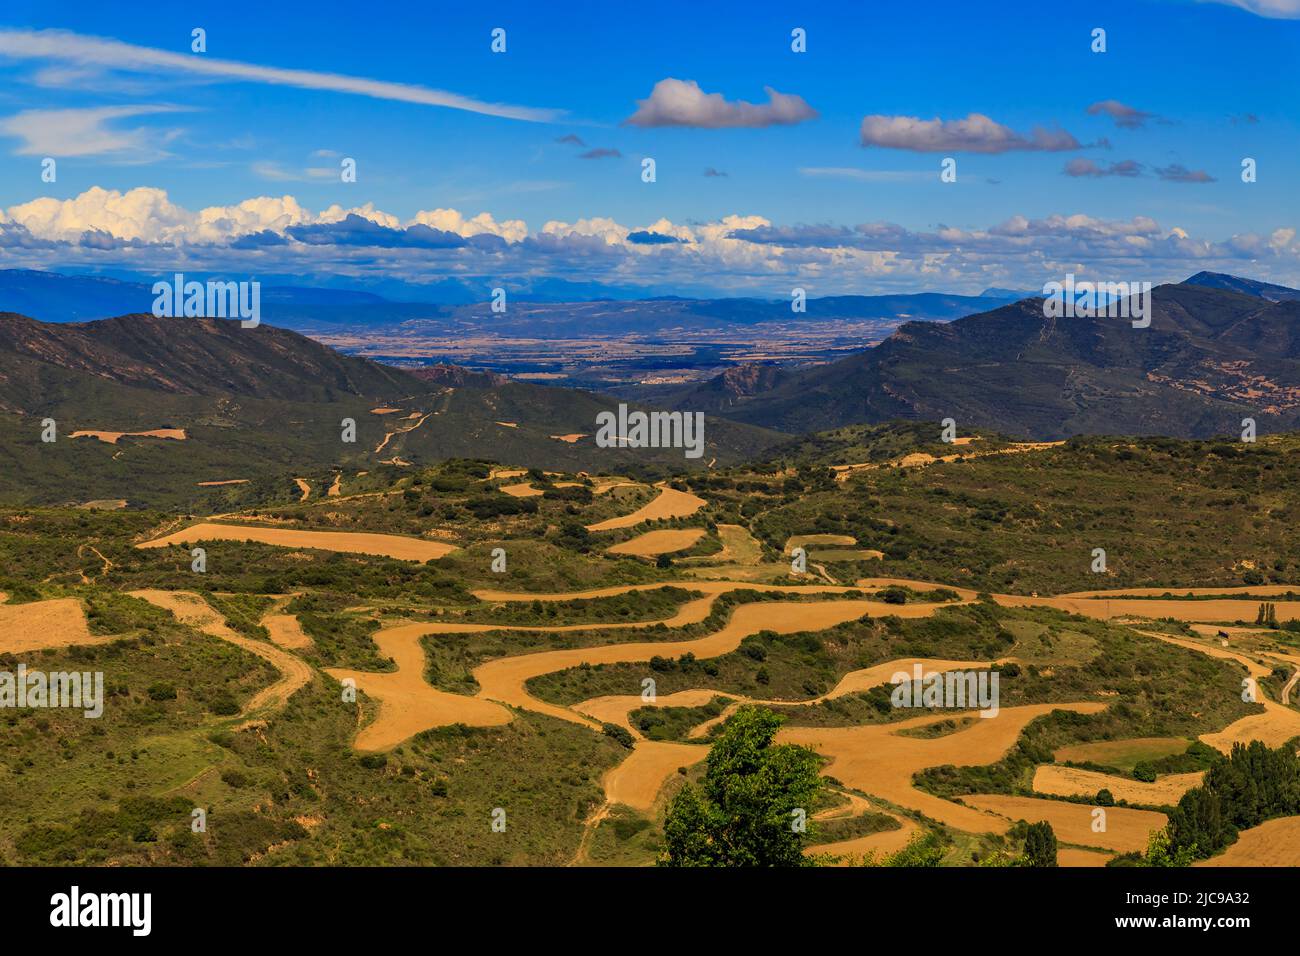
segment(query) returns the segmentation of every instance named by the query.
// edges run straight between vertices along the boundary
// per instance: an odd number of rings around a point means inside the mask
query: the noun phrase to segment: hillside
[[[1079,434],[1162,434],[1189,438],[1238,433],[1242,417],[1255,417],[1260,430],[1287,428],[1300,423],[1300,300],[1279,301],[1193,284],[1158,286],[1152,294],[1151,328],[1135,330],[1127,318],[1046,319],[1040,299],[1025,300],[948,323],[908,322],[878,346],[826,365],[771,376],[772,387],[745,393],[718,379],[663,399],[676,407],[701,407],[743,422],[798,433],[901,418],[956,419],[960,427],[990,428],[1020,438],[1053,439]]]
[[[385,462],[401,468],[451,457],[490,457],[530,467],[665,473],[667,469],[738,461],[771,446],[778,436],[746,425],[716,419],[706,424],[704,457],[687,461],[680,449],[596,448],[593,437],[598,413],[617,408],[617,399],[583,391],[517,382],[443,365],[416,375],[368,360],[344,355],[299,334],[264,324],[247,330],[233,320],[179,319],[134,315],[85,323],[45,324],[18,314],[0,314],[0,499],[12,503],[77,503],[94,500],[202,508],[218,494],[227,502],[273,500],[292,476],[330,469],[368,470]],[[57,441],[40,441],[43,419],[55,420]],[[355,441],[343,440],[345,419],[355,422]],[[240,480],[238,488],[200,484]],[[171,429],[166,435],[131,435]]]

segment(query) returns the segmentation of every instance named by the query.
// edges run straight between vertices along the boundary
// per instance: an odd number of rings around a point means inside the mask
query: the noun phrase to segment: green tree
[[[1035,867],[1057,867],[1057,841],[1052,826],[1046,822],[1037,822],[1029,825],[1026,832],[1025,847],[1025,865]]]
[[[665,826],[664,852],[658,864],[669,866],[812,866],[802,853],[808,835],[804,824],[823,787],[817,754],[804,746],[772,744],[784,718],[764,708],[743,707],[728,722],[708,756],[705,775],[699,787],[687,784],[671,803]]]

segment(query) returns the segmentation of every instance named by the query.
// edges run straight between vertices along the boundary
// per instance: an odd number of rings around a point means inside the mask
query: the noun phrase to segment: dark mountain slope
[[[1300,355],[1297,351],[1297,304],[1180,283],[1154,289],[1151,327],[1135,330],[1127,318],[1045,318],[1041,299],[1026,300],[950,323],[907,323],[877,347],[830,364],[794,372],[765,391],[714,409],[732,419],[794,433],[900,418],[955,418],[962,426],[990,428],[1018,437],[1052,439],[1080,433],[1149,434],[1195,437],[1239,431],[1242,417],[1255,417],[1262,428],[1300,423]]]
[[[9,313],[0,314],[0,356],[34,359],[62,369],[79,372],[121,384],[179,394],[212,394],[228,391],[245,396],[297,401],[331,401],[346,395],[378,399],[403,397],[422,390],[424,386],[403,371],[341,354],[295,332],[266,325],[243,329],[237,321],[214,319],[160,318],[144,313],[85,323],[47,324]],[[0,399],[11,407],[22,408],[36,396],[8,394],[0,384]]]

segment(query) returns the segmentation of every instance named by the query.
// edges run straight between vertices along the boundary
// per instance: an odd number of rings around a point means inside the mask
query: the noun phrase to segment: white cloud
[[[450,276],[529,280],[548,277],[646,287],[652,295],[665,292],[778,296],[799,284],[819,295],[895,291],[977,291],[990,285],[1032,289],[1054,275],[1091,272],[1175,282],[1200,269],[1241,273],[1290,285],[1300,285],[1300,246],[1295,228],[1283,227],[1265,235],[1246,233],[1215,241],[1141,215],[1120,221],[1081,214],[1012,217],[984,228],[937,227],[919,232],[889,221],[844,225],[775,225],[765,216],[732,214],[709,222],[682,224],[664,218],[630,227],[608,216],[549,222],[532,232],[524,221],[438,207],[405,219],[369,204],[312,212],[290,195],[262,196],[194,211],[178,206],[161,189],[141,187],[122,192],[96,187],[68,200],[41,198],[0,211],[0,246],[14,267],[53,268],[76,265],[162,271],[183,269],[300,276],[305,284],[327,277],[388,277],[426,283]],[[633,232],[676,238],[679,242],[647,242]],[[366,228],[346,221],[353,215],[374,224]]]
[[[0,55],[16,58],[47,60],[76,65],[102,67],[139,73],[186,74],[229,80],[347,93],[380,99],[449,108],[498,117],[536,122],[551,122],[561,117],[562,111],[486,102],[429,87],[314,71],[279,68],[138,46],[112,39],[82,35],[62,30],[0,30]]]
[[[1300,0],[1202,0],[1202,2],[1214,2],[1234,6],[1265,18],[1286,19],[1300,19]]]
[[[466,218],[456,209],[439,209],[417,212],[411,223],[427,225],[434,229],[457,234],[463,237],[485,234],[500,236],[510,242],[520,242],[528,235],[527,224],[522,220],[505,220],[497,223],[488,212],[483,212],[471,218]]]
[[[648,127],[675,126],[706,128],[755,127],[799,123],[819,115],[800,96],[780,93],[770,87],[764,87],[769,99],[765,104],[754,104],[742,101],[728,102],[720,93],[706,94],[696,82],[667,78],[656,83],[649,97],[638,101],[638,110],[624,122],[629,125]]]
[[[1027,137],[979,113],[971,113],[965,119],[951,120],[934,119],[928,120],[907,116],[867,115],[862,121],[860,135],[861,145],[925,152],[968,152],[992,154],[1017,150],[1040,151],[1055,151],[1079,149],[1082,145],[1065,130],[1035,127]]]
[[[174,138],[178,131],[147,128],[121,129],[110,125],[113,121],[146,115],[179,112],[183,108],[166,105],[136,105],[70,109],[38,109],[26,110],[0,120],[0,134],[23,139],[15,154],[60,157],[97,156],[139,161],[161,158],[167,155],[161,145]]]

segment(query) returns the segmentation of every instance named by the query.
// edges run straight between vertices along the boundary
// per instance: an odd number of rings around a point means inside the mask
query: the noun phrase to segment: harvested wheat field
[[[242,711],[245,716],[266,708],[280,709],[291,695],[311,681],[313,674],[312,668],[299,658],[263,641],[247,638],[232,630],[225,622],[223,617],[198,594],[186,591],[167,591],[155,589],[141,589],[130,593],[170,612],[181,622],[211,636],[231,643],[271,663],[280,673],[280,678],[254,695]]]
[[[328,497],[338,497],[341,493],[341,473],[339,473],[334,476],[333,481],[326,493]]]
[[[623,726],[638,738],[642,737],[638,729],[629,723],[628,718],[631,711],[647,706],[672,707],[697,707],[707,704],[716,696],[735,697],[711,690],[693,688],[666,695],[662,695],[652,702],[645,701],[639,694],[607,696],[595,698],[573,705],[572,709],[603,723],[611,723]]]
[[[545,493],[540,489],[534,488],[530,483],[525,482],[509,485],[501,486],[499,490],[508,495],[519,498],[542,496]]]
[[[1001,815],[1009,821],[1050,822],[1058,841],[1120,852],[1141,851],[1146,849],[1150,833],[1165,826],[1168,820],[1163,813],[1119,807],[1102,808],[1105,812],[1105,832],[1093,832],[1094,806],[1034,798],[984,794],[963,796],[961,800],[970,806]]]
[[[226,479],[228,480],[205,481],[196,483],[200,487],[214,487],[231,485],[248,483],[250,479]]]
[[[784,547],[784,553],[790,554],[797,548],[803,547],[806,551],[810,546],[820,545],[845,547],[856,545],[858,540],[853,536],[838,534],[805,534],[791,536],[787,541]]]
[[[80,504],[75,507],[86,510],[120,510],[125,508],[128,502],[124,499],[94,499]]]
[[[586,527],[588,531],[601,531],[628,528],[649,520],[684,517],[688,517],[705,506],[706,502],[701,498],[688,492],[679,491],[666,485],[656,485],[660,492],[656,498],[638,510],[628,515],[612,518]]]
[[[290,599],[282,598],[260,620],[260,625],[266,628],[273,643],[289,649],[302,649],[313,645],[313,639],[304,632],[296,615],[284,613],[283,609]]]
[[[651,810],[659,793],[665,784],[677,771],[679,767],[688,767],[706,758],[710,749],[705,746],[666,742],[638,741],[629,756],[607,774],[604,783],[606,799],[610,804],[620,803],[642,812]]]
[[[971,712],[931,715],[888,724],[825,728],[783,726],[777,742],[807,745],[832,760],[823,771],[850,787],[920,812],[958,829],[974,832],[1004,832],[1009,824],[1000,818],[915,789],[911,784],[914,773],[930,767],[952,764],[961,766],[984,765],[998,761],[1014,745],[1024,727],[1033,720],[1056,709],[1096,714],[1108,705],[1101,703],[1086,702],[1055,705],[1045,704],[1003,708],[996,718],[978,719],[952,733],[936,738],[909,737],[896,731],[922,727]]]
[[[1036,770],[1033,781],[1034,792],[1058,796],[1084,796],[1093,797],[1102,789],[1108,789],[1116,800],[1148,805],[1175,805],[1186,791],[1200,785],[1204,775],[1203,771],[1163,775],[1154,782],[1145,782],[1123,777],[1081,769],[1051,765],[1039,765]]]
[[[1062,847],[1057,849],[1057,861],[1058,867],[1105,867],[1112,856],[1108,853],[1072,847]]]
[[[1011,607],[1047,607],[1102,620],[1107,620],[1118,617],[1139,617],[1155,619],[1171,617],[1181,621],[1206,623],[1244,621],[1254,620],[1258,609],[1258,601],[1224,599],[1190,600],[1083,598],[1059,597],[1035,597],[995,594],[994,598],[1000,605]],[[1300,618],[1300,602],[1276,602],[1277,619],[1282,622]]]
[[[370,410],[370,414],[379,415],[385,415],[399,413],[403,409],[385,406],[376,408]]]
[[[481,699],[454,694],[436,689],[424,681],[425,655],[412,625],[378,631],[374,638],[381,654],[392,659],[398,665],[395,672],[372,672],[330,668],[325,671],[337,680],[352,679],[358,689],[378,701],[378,711],[372,720],[358,732],[353,744],[357,750],[376,751],[389,749],[416,734],[435,727],[461,723],[471,726],[499,726],[512,721],[512,715],[506,708]]]
[[[301,494],[299,500],[301,501],[306,500],[310,496],[311,488],[310,484],[305,480],[301,478],[295,478],[293,479]]]
[[[1236,842],[1219,855],[1193,865],[1202,867],[1231,867],[1235,866],[1276,867],[1300,865],[1300,816],[1291,816],[1270,820],[1256,827],[1241,831]]]
[[[717,535],[723,546],[719,552],[709,555],[684,558],[678,563],[687,564],[734,564],[748,566],[756,566],[762,562],[762,546],[747,529],[739,525],[719,523],[717,527]]]
[[[1192,587],[1164,588],[1126,588],[1065,593],[1057,596],[1071,598],[1110,598],[1123,596],[1134,597],[1161,597],[1167,594],[1174,596],[1239,595],[1277,596],[1292,593],[1300,595],[1300,585],[1260,585],[1252,586]]]
[[[1225,753],[1229,753],[1234,743],[1246,744],[1253,740],[1260,740],[1270,747],[1278,747],[1300,734],[1300,713],[1261,696],[1258,701],[1265,707],[1264,713],[1241,718],[1220,731],[1201,735],[1200,739],[1205,743]]]
[[[925,674],[960,669],[986,669],[990,664],[976,661],[959,661],[922,658],[903,658],[852,671],[845,675],[831,691],[817,697],[792,700],[758,699],[723,691],[704,688],[694,688],[659,697],[653,702],[644,701],[639,694],[599,697],[573,705],[572,709],[601,721],[623,725],[635,736],[640,736],[638,729],[627,722],[630,712],[641,707],[694,707],[706,704],[716,697],[725,697],[732,701],[718,716],[704,721],[693,728],[687,735],[690,739],[699,739],[706,736],[711,727],[724,721],[740,706],[750,704],[769,706],[804,706],[867,690],[890,682],[893,677],[901,672],[911,677],[913,665],[921,664]]]
[[[73,598],[60,598],[19,604],[0,604],[0,652],[19,653],[35,650],[101,642],[113,639],[108,636],[94,637],[90,633],[81,603]]]
[[[650,557],[683,550],[692,546],[705,535],[704,529],[674,529],[651,531],[606,549],[608,553],[615,554]]]
[[[873,854],[879,859],[903,850],[920,828],[907,817],[894,817],[903,825],[894,829],[886,830],[847,840],[811,846],[805,850],[805,854],[829,854],[842,858],[831,865],[842,866],[852,866],[863,857]]]
[[[473,673],[480,687],[479,696],[576,722],[592,723],[570,709],[533,698],[526,690],[526,682],[534,677],[584,664],[616,663],[649,661],[654,656],[677,657],[690,651],[700,658],[714,657],[734,650],[744,638],[763,630],[769,630],[784,634],[818,630],[860,618],[863,614],[884,615],[890,607],[897,611],[911,610],[907,605],[902,607],[864,600],[813,603],[785,603],[775,602],[737,606],[728,624],[715,633],[693,640],[674,642],[627,643],[576,649],[556,650],[492,660],[478,666]],[[917,606],[912,616],[929,616],[934,609]]]
[[[154,540],[137,544],[137,548],[155,548],[201,541],[248,541],[283,547],[375,555],[410,561],[424,561],[440,558],[457,549],[446,543],[394,535],[356,532],[328,532],[232,525],[203,522]]]
[[[72,432],[70,438],[91,437],[105,443],[116,444],[122,437],[145,437],[185,441],[187,437],[185,429],[163,428],[136,432],[123,432],[92,430],[81,430]]]
[[[586,433],[573,433],[564,435],[549,435],[551,439],[570,444],[574,444],[586,436]]]

